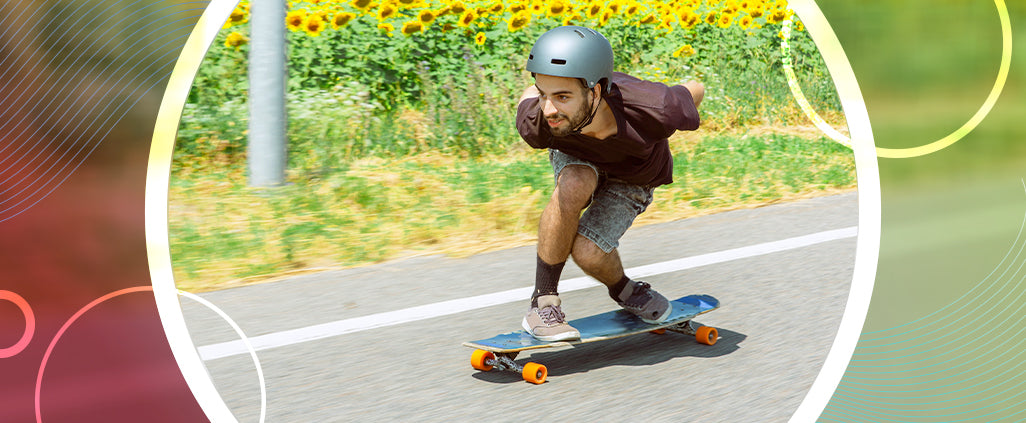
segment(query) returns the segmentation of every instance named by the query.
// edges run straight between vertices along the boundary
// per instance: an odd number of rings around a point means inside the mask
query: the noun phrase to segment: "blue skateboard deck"
[[[568,323],[579,331],[581,335],[580,340],[547,342],[538,340],[523,330],[498,335],[490,338],[463,343],[467,347],[498,353],[513,353],[527,350],[574,345],[616,338],[668,328],[672,329],[682,324],[687,325],[692,318],[717,308],[721,305],[716,298],[708,295],[690,295],[671,301],[672,311],[667,320],[660,324],[649,324],[625,310],[617,310],[569,321]],[[685,329],[690,334],[692,330]],[[710,342],[716,342],[714,337]]]

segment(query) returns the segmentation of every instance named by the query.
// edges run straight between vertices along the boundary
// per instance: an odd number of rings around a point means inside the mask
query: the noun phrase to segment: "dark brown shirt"
[[[645,81],[616,71],[611,77],[612,89],[605,97],[616,120],[618,134],[601,140],[581,134],[574,134],[563,137],[552,136],[539,106],[538,97],[525,99],[518,107],[516,126],[522,138],[531,146],[538,149],[549,148],[558,150],[575,157],[593,163],[610,176],[634,184],[652,187],[672,183],[673,161],[668,144],[668,137],[678,130],[696,130],[701,120],[690,92],[683,86],[668,86],[661,83]]]

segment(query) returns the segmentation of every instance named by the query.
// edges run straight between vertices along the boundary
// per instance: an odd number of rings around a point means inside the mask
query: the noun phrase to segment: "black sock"
[[[608,287],[608,291],[611,298],[618,302],[620,301],[618,295],[623,291],[626,286],[631,280],[625,274],[618,283]]]
[[[537,307],[537,297],[544,295],[558,295],[557,289],[559,280],[565,261],[557,264],[548,264],[539,257],[537,257],[536,278],[536,284],[534,292],[532,295],[532,307]]]

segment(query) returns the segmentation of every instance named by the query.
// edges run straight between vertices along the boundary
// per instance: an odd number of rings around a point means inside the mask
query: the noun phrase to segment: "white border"
[[[813,0],[791,0],[789,6],[800,18],[822,55],[837,88],[843,111],[848,123],[856,163],[859,198],[859,233],[856,250],[855,266],[851,288],[839,329],[831,349],[820,372],[805,398],[788,422],[815,422],[829,402],[845,372],[854,351],[865,321],[872,294],[878,260],[881,228],[881,194],[878,162],[868,112],[852,68],[835,34],[823,14]]]
[[[148,163],[145,193],[145,223],[146,245],[153,290],[159,316],[174,357],[186,382],[202,410],[211,422],[238,422],[219,394],[193,342],[186,325],[172,271],[168,231],[168,194],[171,159],[180,118],[196,73],[209,47],[237,4],[237,0],[212,0],[191,33],[173,70],[158,112]]]

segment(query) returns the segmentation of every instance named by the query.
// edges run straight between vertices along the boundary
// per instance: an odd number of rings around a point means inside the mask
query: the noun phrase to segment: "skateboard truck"
[[[521,374],[524,380],[536,384],[543,384],[547,376],[547,370],[545,366],[537,363],[529,362],[522,366],[515,362],[514,360],[518,353],[495,353],[483,350],[475,350],[472,356],[471,363],[474,368],[478,370],[485,371],[495,370],[512,372]]]

